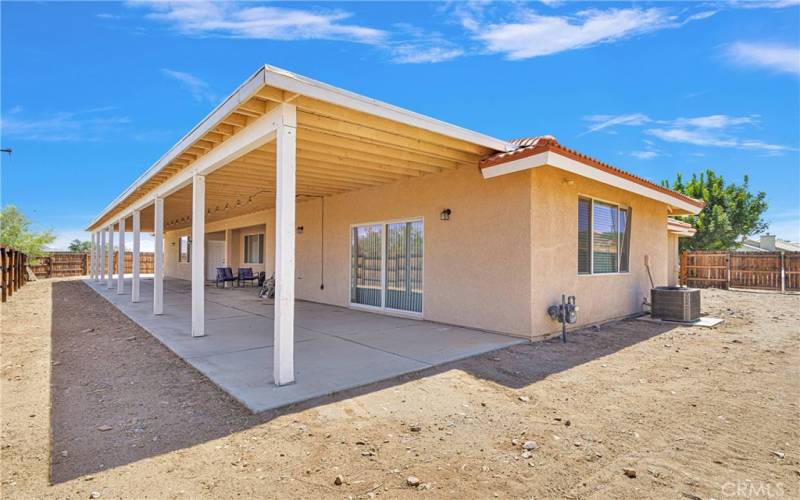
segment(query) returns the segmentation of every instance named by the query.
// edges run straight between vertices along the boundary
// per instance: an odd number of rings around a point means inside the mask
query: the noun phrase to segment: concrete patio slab
[[[191,338],[190,283],[186,280],[165,279],[164,315],[152,315],[152,277],[141,280],[140,303],[130,303],[130,279],[126,279],[126,293],[119,295],[103,283],[84,280],[87,285],[252,411],[258,412],[353,388],[520,343],[526,340],[480,331],[418,320],[394,317],[298,300],[295,309],[295,361],[296,383],[278,388],[273,382],[273,302],[257,298],[257,288],[216,289],[213,285],[206,287],[206,337]]]

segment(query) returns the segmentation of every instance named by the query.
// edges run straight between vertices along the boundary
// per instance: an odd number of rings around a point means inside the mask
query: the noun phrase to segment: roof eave
[[[484,179],[544,166],[550,166],[575,173],[664,203],[670,207],[672,215],[693,215],[699,213],[705,206],[704,202],[686,196],[668,189],[660,187],[618,170],[606,166],[602,168],[598,167],[598,162],[591,161],[562,148],[557,148],[550,144],[542,144],[519,153],[509,155],[501,160],[486,160],[482,162],[481,169]]]

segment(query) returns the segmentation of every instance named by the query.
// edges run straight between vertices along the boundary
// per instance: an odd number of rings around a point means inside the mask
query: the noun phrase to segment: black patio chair
[[[215,285],[218,289],[221,282],[224,289],[226,282],[238,282],[237,278],[233,276],[231,267],[227,267],[223,268],[221,267],[216,268],[216,274]]]
[[[258,287],[262,287],[266,278],[264,270],[258,273],[258,282],[257,280]]]
[[[253,284],[250,286],[255,286],[255,282],[257,282],[258,278],[257,276],[253,274],[252,268],[238,268],[238,285],[242,287],[242,282],[250,282]]]

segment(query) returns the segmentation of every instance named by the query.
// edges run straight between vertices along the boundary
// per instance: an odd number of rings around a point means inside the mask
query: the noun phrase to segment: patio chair
[[[262,287],[266,278],[264,270],[258,273],[258,279],[257,283],[258,287]]]
[[[256,281],[257,283],[258,277],[253,274],[252,268],[238,268],[238,285],[242,287],[242,282],[252,282],[254,287]]]
[[[218,289],[221,282],[223,289],[226,282],[238,282],[237,278],[233,276],[231,267],[227,267],[223,268],[219,267],[216,270],[216,274],[215,285]]]

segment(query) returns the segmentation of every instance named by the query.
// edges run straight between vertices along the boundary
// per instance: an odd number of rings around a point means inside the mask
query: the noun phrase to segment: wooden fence
[[[27,255],[14,249],[0,244],[0,266],[2,266],[2,298],[2,302],[6,302],[20,288],[27,282],[26,270],[27,260]]]
[[[91,254],[87,253],[65,252],[53,252],[48,255],[36,259],[36,263],[29,265],[38,278],[50,278],[88,275],[91,264]],[[154,254],[150,252],[140,252],[140,274],[154,274]],[[130,274],[132,270],[133,257],[132,252],[125,252],[124,261],[124,272]],[[115,250],[113,264],[114,273],[118,273],[118,254]]]
[[[782,291],[800,291],[800,252],[731,252],[709,251],[687,251],[681,254],[680,273],[680,281],[682,285],[699,288],[743,288]]]

